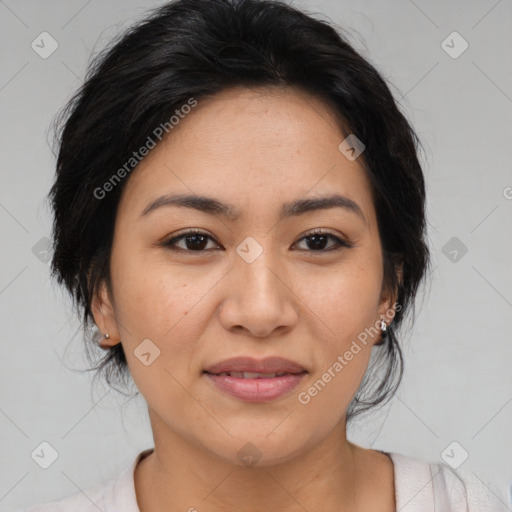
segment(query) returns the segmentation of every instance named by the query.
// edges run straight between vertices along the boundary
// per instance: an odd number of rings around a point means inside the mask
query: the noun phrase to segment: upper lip
[[[249,357],[235,357],[221,361],[206,368],[204,371],[208,373],[215,374],[226,372],[244,372],[267,373],[301,373],[307,371],[304,367],[298,363],[282,357],[269,357],[259,360]]]

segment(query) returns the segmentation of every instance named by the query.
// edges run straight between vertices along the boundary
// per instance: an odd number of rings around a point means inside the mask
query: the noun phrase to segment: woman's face
[[[373,344],[379,341],[380,334],[369,335],[364,345],[360,334],[379,325],[380,318],[392,311],[393,299],[382,296],[383,264],[376,217],[368,181],[358,159],[350,160],[338,148],[344,138],[333,114],[319,99],[291,90],[235,88],[202,101],[172,129],[169,137],[153,148],[129,177],[118,208],[111,260],[113,300],[103,290],[93,304],[96,324],[110,333],[110,345],[121,340],[133,379],[147,402],[155,439],[182,439],[226,461],[241,465],[244,452],[256,451],[260,466],[285,461],[307,450],[327,437],[335,428],[343,430],[346,411],[364,376]],[[227,379],[209,377],[204,371],[215,363],[237,356],[247,356],[260,360],[273,355],[289,359],[307,370],[304,374],[272,379],[271,390],[282,390],[277,397],[234,395],[222,390],[215,382]],[[166,204],[142,214],[158,197],[170,194],[203,196],[229,206],[228,216],[215,209]],[[297,201],[326,198],[337,194],[355,203],[356,207],[290,208]],[[237,389],[244,385],[258,387],[254,380],[243,382],[235,376],[230,378]],[[165,243],[188,231],[200,231],[199,235],[177,238],[172,246]],[[290,381],[296,383],[294,388],[283,392]],[[319,228],[325,235],[312,234]]]

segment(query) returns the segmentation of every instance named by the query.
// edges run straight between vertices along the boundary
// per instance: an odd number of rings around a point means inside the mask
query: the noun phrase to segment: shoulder
[[[394,465],[395,481],[395,491],[397,510],[404,512],[425,512],[435,510],[450,512],[497,512],[507,510],[502,501],[497,498],[495,493],[478,479],[468,472],[456,471],[446,464],[439,462],[429,462],[395,453],[389,453]]]
[[[105,509],[105,505],[106,497],[112,493],[112,485],[113,479],[91,488],[67,496],[61,499],[32,506],[20,512],[80,512],[96,512]]]
[[[103,512],[116,512],[120,510],[124,512],[139,512],[136,499],[134,481],[134,470],[138,462],[146,455],[153,450],[149,449],[140,453],[117,475],[111,478],[106,481],[58,500],[40,504],[25,509],[18,512],[98,512],[99,509]]]
[[[115,484],[119,481],[119,477],[116,477],[84,490],[67,496],[61,499],[32,506],[19,512],[98,512],[98,510],[106,511],[110,510],[110,506],[115,499],[116,487],[119,493],[119,486]]]

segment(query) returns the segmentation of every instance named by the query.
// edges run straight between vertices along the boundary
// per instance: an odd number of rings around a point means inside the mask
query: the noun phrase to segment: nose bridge
[[[293,303],[293,294],[285,284],[287,280],[284,274],[284,265],[279,262],[278,256],[270,247],[271,237],[267,237],[261,242],[249,236],[236,249],[237,254],[231,273],[231,282],[227,292],[222,316],[226,328],[237,326],[242,326],[258,336],[266,335],[279,326],[289,326],[296,321],[296,313]]]
[[[258,306],[257,302],[261,299],[264,303],[270,306],[269,301],[282,301],[282,284],[276,276],[280,271],[280,266],[277,257],[271,247],[271,237],[260,238],[259,241],[252,237],[247,237],[236,249],[238,260],[235,264],[235,270],[240,273],[240,277],[243,291],[247,292],[254,301],[257,308]],[[274,308],[278,304],[273,304]]]

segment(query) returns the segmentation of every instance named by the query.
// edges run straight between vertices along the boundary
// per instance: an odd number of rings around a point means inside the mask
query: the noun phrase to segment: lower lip
[[[289,374],[277,377],[269,378],[259,378],[247,379],[229,376],[224,376],[209,374],[205,372],[204,375],[210,379],[220,390],[234,397],[247,402],[265,402],[273,400],[282,396],[292,391],[300,382],[307,373],[293,374]]]

